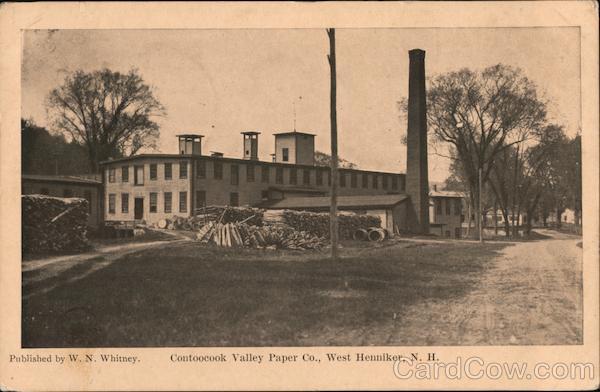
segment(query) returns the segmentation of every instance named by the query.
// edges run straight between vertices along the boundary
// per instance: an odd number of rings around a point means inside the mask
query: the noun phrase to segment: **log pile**
[[[301,231],[305,231],[315,236],[329,238],[329,213],[318,213],[302,211],[285,210],[281,212],[283,222],[297,230]],[[352,239],[355,232],[360,229],[368,229],[372,227],[380,227],[382,221],[379,217],[368,215],[362,215],[350,213],[339,213],[338,218],[339,236],[343,239]],[[264,214],[267,216],[268,211]]]
[[[197,240],[206,243],[212,243],[221,247],[249,247],[261,249],[295,249],[299,250],[310,249],[319,249],[325,245],[324,239],[320,238],[303,231],[298,231],[288,225],[282,224],[258,226],[252,225],[245,223],[222,223],[211,221],[202,227],[197,234]]]
[[[185,217],[175,216],[169,219],[163,219],[158,222],[157,226],[162,229],[179,230],[192,230],[197,231],[209,222],[219,222],[224,224],[244,221],[250,224],[260,226],[263,220],[263,210],[255,208],[243,207],[215,206],[209,206],[204,208],[200,208],[196,210],[196,216]]]
[[[87,239],[88,202],[81,198],[62,198],[39,195],[22,195],[22,230],[23,236],[22,247],[23,253],[42,253],[72,251],[82,251],[91,247]]]

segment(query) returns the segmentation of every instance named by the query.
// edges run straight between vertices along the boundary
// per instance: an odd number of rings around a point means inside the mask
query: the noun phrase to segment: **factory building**
[[[296,131],[275,133],[273,159],[270,163],[258,160],[258,131],[242,131],[243,155],[239,158],[226,157],[220,152],[202,153],[202,134],[178,134],[178,154],[144,154],[102,162],[104,192],[104,220],[109,221],[124,221],[143,220],[150,223],[176,215],[185,216],[201,213],[203,208],[208,205],[251,206],[316,211],[328,211],[331,180],[329,167],[315,164],[315,135]],[[430,195],[428,181],[426,107],[424,51],[416,49],[410,51],[407,148],[407,174],[349,169],[339,169],[339,209],[377,215],[382,218],[382,225],[392,233],[407,232],[455,237],[459,236],[460,221],[446,216],[444,207],[440,212],[437,202],[447,206],[461,201],[457,195]]]
[[[103,175],[105,187],[106,206],[104,216],[106,221],[120,221],[143,220],[153,222],[175,215],[185,216],[201,212],[206,205],[256,206],[282,199],[327,196],[331,182],[329,167],[314,165],[314,135],[298,132],[275,133],[275,160],[270,162],[258,161],[258,132],[243,132],[244,154],[243,158],[231,158],[218,154],[203,155],[201,145],[202,135],[178,135],[180,154],[144,154],[103,162]],[[405,174],[348,169],[339,169],[339,195],[344,196],[370,196],[405,193]]]

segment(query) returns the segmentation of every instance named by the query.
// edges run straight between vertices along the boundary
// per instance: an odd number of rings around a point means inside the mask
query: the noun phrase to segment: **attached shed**
[[[387,229],[391,235],[403,231],[407,231],[407,206],[408,196],[404,194],[391,194],[389,195],[372,195],[350,196],[340,196],[337,198],[338,210],[343,211],[350,211],[359,214],[366,214],[381,217],[382,227]],[[275,209],[284,209],[323,212],[330,211],[331,200],[329,196],[318,196],[316,197],[292,197],[279,200],[271,200],[260,204],[260,208]]]
[[[89,213],[88,224],[92,227],[98,227],[102,221],[102,182],[97,179],[72,176],[31,175],[30,175],[25,174],[21,176],[21,191],[22,195],[39,194],[50,196],[67,198],[74,197],[85,198],[88,202]]]

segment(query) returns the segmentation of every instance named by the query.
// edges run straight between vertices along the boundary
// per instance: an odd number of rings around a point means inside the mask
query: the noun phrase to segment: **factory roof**
[[[355,209],[378,208],[392,207],[408,199],[407,194],[390,194],[386,195],[371,195],[349,196],[338,196],[337,201],[338,208],[343,209]],[[323,197],[296,197],[264,202],[258,205],[263,208],[274,209],[297,209],[320,210],[326,210],[330,208],[331,199],[328,195]]]
[[[92,179],[75,176],[67,176],[45,175],[39,175],[25,174],[21,176],[22,180],[39,181],[49,182],[66,183],[72,184],[91,185],[97,186],[102,185],[102,181]]]
[[[250,160],[241,158],[225,157],[215,157],[208,155],[184,154],[169,154],[154,153],[150,154],[142,154],[102,161],[101,160],[100,165],[105,165],[142,159],[167,159],[171,160],[178,159],[200,159],[213,160],[218,159],[223,161],[243,163],[244,164],[253,164],[270,165],[291,168],[308,169],[312,168],[329,170],[329,166],[323,165],[310,165],[294,164],[282,162],[263,161],[257,160]],[[405,173],[396,173],[380,171],[358,169],[338,168],[338,171],[349,172],[357,172],[390,175],[405,175]]]

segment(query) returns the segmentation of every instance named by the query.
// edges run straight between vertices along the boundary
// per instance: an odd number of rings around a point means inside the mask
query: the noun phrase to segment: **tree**
[[[59,174],[64,175],[87,174],[91,172],[90,168],[87,162],[86,150],[76,143],[66,141],[63,135],[51,135],[49,131],[42,127],[38,126],[31,120],[21,119],[21,170],[22,174],[28,174],[51,175]]]
[[[470,204],[475,207],[476,216],[481,216],[479,209],[479,172],[481,171],[481,181],[485,187],[495,160],[506,148],[525,142],[528,138],[532,130],[538,129],[545,120],[545,103],[538,98],[535,85],[525,77],[519,69],[499,64],[477,72],[466,69],[437,76],[430,80],[427,112],[428,126],[433,134],[435,142],[444,143],[450,147],[451,156],[460,161],[468,187]],[[475,222],[477,229],[479,219]]]
[[[325,166],[331,166],[331,155],[320,151],[315,151],[314,159],[316,165]],[[348,169],[357,169],[357,165],[354,163],[344,159],[338,156],[338,167]]]
[[[86,148],[91,168],[96,173],[99,169],[99,162],[111,158],[134,154],[143,148],[155,148],[160,126],[151,118],[164,115],[165,109],[154,96],[151,87],[146,85],[135,69],[125,74],[105,69],[89,73],[79,70],[67,76],[62,85],[52,90],[47,97],[47,105],[52,126],[60,133]]]

